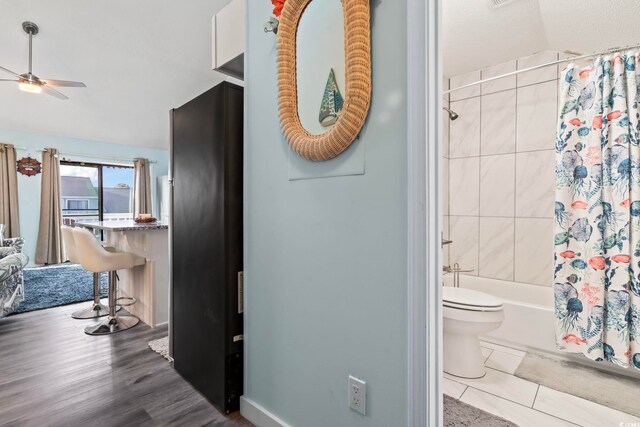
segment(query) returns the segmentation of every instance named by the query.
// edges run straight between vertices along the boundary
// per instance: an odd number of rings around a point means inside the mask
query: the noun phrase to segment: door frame
[[[442,0],[407,0],[407,54],[408,116],[407,120],[408,156],[408,248],[408,425],[412,427],[441,426],[443,422],[442,409],[442,306],[441,302],[442,264],[441,234],[442,226],[442,147],[442,53],[441,20]]]

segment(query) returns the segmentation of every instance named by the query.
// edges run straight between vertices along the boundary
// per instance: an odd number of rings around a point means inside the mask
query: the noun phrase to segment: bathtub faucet
[[[449,266],[444,266],[442,270],[446,273],[453,273],[454,275],[454,281],[453,286],[457,288],[459,287],[460,281],[460,273],[465,273],[472,272],[475,270],[473,269],[466,269],[468,270],[461,269],[460,265],[456,262],[453,267]]]

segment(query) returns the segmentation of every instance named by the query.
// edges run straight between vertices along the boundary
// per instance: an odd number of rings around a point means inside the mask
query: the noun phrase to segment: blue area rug
[[[93,273],[87,272],[81,266],[73,264],[63,264],[59,265],[24,269],[25,299],[18,307],[14,314],[44,309],[64,305],[93,300]],[[102,273],[101,278],[101,289],[103,296],[106,295],[108,286],[107,273]]]

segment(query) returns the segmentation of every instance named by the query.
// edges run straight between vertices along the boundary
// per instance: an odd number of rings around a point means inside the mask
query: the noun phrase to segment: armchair
[[[0,318],[12,313],[24,299],[24,290],[23,271],[28,262],[28,258],[25,254],[21,253],[24,242],[23,238],[15,238],[3,239],[0,234]]]

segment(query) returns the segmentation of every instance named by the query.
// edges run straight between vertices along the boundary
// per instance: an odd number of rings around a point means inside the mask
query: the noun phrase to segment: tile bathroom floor
[[[466,379],[444,374],[444,393],[473,406],[511,421],[521,427],[544,427],[567,426],[600,427],[616,426],[640,422],[636,417],[578,397],[551,389],[515,376],[515,372],[526,353],[521,351],[482,341],[481,344],[487,370],[486,376],[479,379]]]

